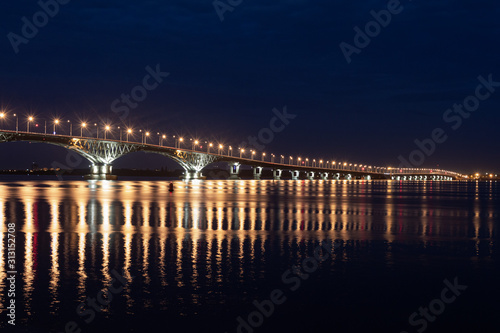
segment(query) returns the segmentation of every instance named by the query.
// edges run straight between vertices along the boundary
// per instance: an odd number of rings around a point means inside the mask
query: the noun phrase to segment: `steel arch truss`
[[[78,139],[72,139],[67,147],[68,148],[73,150],[82,155],[94,164],[99,166],[100,164],[107,165],[112,163],[112,162],[120,157],[129,153],[139,151],[138,145],[98,140]]]
[[[6,133],[1,133],[0,131],[0,142],[6,142],[13,141],[14,139],[14,134]]]
[[[212,163],[220,160],[220,157],[213,155],[205,154],[203,153],[189,152],[177,150],[172,154],[163,154],[171,158],[177,162],[187,171],[196,172],[200,172],[203,168]]]

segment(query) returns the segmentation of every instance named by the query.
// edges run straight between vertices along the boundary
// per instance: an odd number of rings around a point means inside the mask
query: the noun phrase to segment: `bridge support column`
[[[202,173],[198,171],[190,170],[186,170],[182,176],[182,179],[185,180],[191,180],[204,179],[207,177],[202,176]]]
[[[263,167],[258,166],[254,166],[253,169],[253,176],[255,180],[259,180],[261,179],[262,171]]]
[[[230,163],[230,177],[227,179],[233,180],[237,180],[241,179],[239,176],[239,169],[241,165],[239,165],[241,164],[236,162],[234,163]]]
[[[307,179],[310,180],[314,180],[314,171],[309,171],[305,174],[307,175]]]
[[[371,180],[371,176],[370,175],[366,175],[362,178],[365,180]]]
[[[299,176],[299,171],[297,170],[290,170],[290,171],[292,175],[292,180],[298,180]]]
[[[334,176],[335,181],[336,180],[340,180],[340,176],[341,178],[340,173],[336,173]]]
[[[352,175],[350,174],[346,174],[344,177],[345,180],[351,180],[352,179]]]
[[[327,172],[324,172],[320,173],[320,176],[322,180],[328,180],[328,177],[329,173]]]
[[[111,174],[112,170],[112,166],[108,164],[92,164],[90,168],[90,174],[85,176],[84,175],[84,179],[91,180],[116,180],[117,176]]]
[[[273,172],[273,179],[275,180],[279,180],[281,179],[282,171],[281,169],[274,169]]]

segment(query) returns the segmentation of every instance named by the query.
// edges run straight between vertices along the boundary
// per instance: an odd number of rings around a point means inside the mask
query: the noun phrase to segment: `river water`
[[[499,250],[500,192],[497,182],[296,181],[249,180],[233,181],[174,181],[174,193],[168,191],[169,181],[148,181],[16,180],[3,178],[0,182],[0,224],[1,236],[0,305],[3,310],[15,299],[15,326],[10,325],[6,310],[1,313],[0,331],[37,332],[191,332],[381,332],[497,332],[499,310],[500,282]],[[9,273],[9,247],[15,235],[15,273]],[[11,275],[15,277],[15,298],[9,295]]]

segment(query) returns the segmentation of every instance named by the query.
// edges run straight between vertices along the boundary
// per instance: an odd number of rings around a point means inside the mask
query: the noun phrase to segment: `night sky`
[[[442,128],[447,141],[435,144],[435,151],[414,166],[435,167],[463,172],[499,172],[500,82],[499,50],[500,4],[493,1],[410,0],[388,1],[224,0],[218,2],[219,15],[212,0],[127,1],[66,1],[31,38],[23,39],[23,16],[32,24],[34,14],[42,10],[37,1],[10,0],[0,2],[0,103],[8,113],[33,114],[40,121],[56,116],[76,122],[80,119],[110,121],[115,126],[132,124],[134,128],[237,145],[269,127],[271,119],[286,106],[287,113],[296,115],[264,148],[265,152],[373,165],[399,165],[399,155],[407,159],[417,147],[415,140],[426,141],[436,128]],[[67,152],[62,148],[42,144],[1,143],[0,148],[0,168],[25,168],[35,161],[42,166],[50,166],[53,161],[64,160]],[[142,83],[148,67],[168,73],[126,116],[112,108],[113,101]],[[480,75],[487,81],[490,75],[491,86],[478,89],[484,97],[475,112],[450,113],[446,111],[467,99],[473,108]],[[164,164],[165,157],[148,155],[139,159],[132,156],[115,162],[119,167],[153,167]],[[369,23],[375,20],[370,11],[388,10],[388,5],[393,12],[383,26]],[[355,26],[364,32],[367,24],[371,30],[369,43],[361,37],[355,42]],[[353,51],[348,62],[340,45],[344,42]],[[13,33],[24,42],[11,43]],[[13,120],[0,126],[13,128]]]

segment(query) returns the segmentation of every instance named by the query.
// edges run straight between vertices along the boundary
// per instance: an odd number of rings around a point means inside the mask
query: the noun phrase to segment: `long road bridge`
[[[193,144],[191,149],[181,148],[182,139],[177,140],[174,147],[165,146],[160,138],[158,145],[147,143],[147,136],[142,134],[142,142],[132,142],[120,136],[120,140],[101,138],[85,137],[82,130],[79,136],[31,132],[28,127],[26,131],[0,130],[0,142],[8,142],[23,141],[45,143],[60,146],[78,153],[91,163],[90,172],[86,179],[117,179],[112,174],[112,163],[117,159],[125,155],[135,152],[153,153],[165,156],[177,162],[185,171],[183,175],[183,179],[203,179],[202,170],[208,165],[218,162],[226,162],[229,166],[229,179],[239,179],[240,165],[252,166],[254,179],[260,179],[264,168],[272,169],[274,179],[278,180],[282,178],[284,172],[291,172],[291,179],[298,179],[301,174],[305,174],[308,179],[366,179],[423,180],[444,180],[465,179],[465,176],[455,172],[437,169],[380,167],[342,162],[303,159],[290,157],[286,160],[284,156],[264,153],[256,159],[256,151],[249,151],[250,158],[244,156],[245,150],[239,149],[239,156],[233,156],[232,147],[215,146],[208,144],[205,151],[197,150],[198,145]]]

